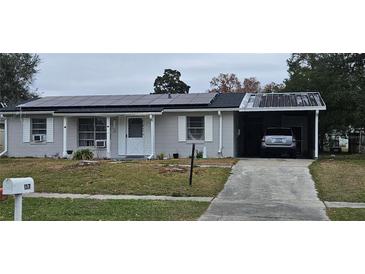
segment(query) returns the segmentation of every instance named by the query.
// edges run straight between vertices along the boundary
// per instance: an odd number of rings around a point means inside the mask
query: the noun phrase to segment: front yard
[[[33,177],[35,181],[35,192],[47,192],[93,194],[123,194],[146,195],[191,196],[216,196],[222,189],[230,173],[230,168],[218,167],[194,167],[193,184],[191,188],[188,183],[189,173],[189,168],[184,166],[178,166],[178,164],[187,164],[189,159],[157,161],[121,161],[117,162],[105,161],[100,161],[94,165],[86,166],[80,166],[79,161],[41,158],[43,159],[32,158],[2,158],[0,161],[0,179],[1,183],[6,177]],[[231,159],[219,159],[203,160],[195,160],[196,165],[205,164],[231,166],[237,160]]]
[[[189,171],[187,165],[190,161],[186,159],[154,161],[102,161],[89,165],[80,165],[79,161],[43,158],[0,158],[0,183],[7,177],[33,177],[35,181],[35,192],[75,193],[86,194],[122,194],[145,195],[190,196],[216,196],[222,189],[230,173],[230,167],[238,161],[234,159],[195,159],[195,164],[192,187],[188,185]],[[40,198],[32,198],[26,197],[23,203],[23,220],[30,220],[170,220],[197,220],[209,206],[209,202],[180,201],[129,200],[62,199]],[[0,220],[13,220],[13,197],[0,203]],[[200,167],[200,165],[207,165],[212,167]]]
[[[318,192],[319,198],[324,201],[349,202],[365,202],[365,155],[336,155],[336,157],[324,156],[310,166],[310,170],[315,181]],[[331,220],[365,220],[365,210],[361,209],[339,208],[332,208],[327,210],[327,213]]]

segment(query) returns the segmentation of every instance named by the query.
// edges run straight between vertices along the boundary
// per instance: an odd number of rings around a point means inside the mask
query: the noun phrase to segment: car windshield
[[[292,134],[291,129],[287,128],[268,128],[266,131],[266,135],[272,136],[275,135],[288,136],[292,136]]]

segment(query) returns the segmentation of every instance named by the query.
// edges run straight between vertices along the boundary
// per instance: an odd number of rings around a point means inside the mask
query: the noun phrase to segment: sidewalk
[[[42,198],[61,198],[82,199],[86,199],[109,200],[156,200],[179,201],[188,201],[207,202],[211,202],[215,197],[181,197],[165,196],[143,195],[98,195],[82,194],[60,193],[30,193],[23,196],[25,197]]]
[[[353,202],[334,202],[324,201],[324,204],[329,208],[365,208],[365,203]]]

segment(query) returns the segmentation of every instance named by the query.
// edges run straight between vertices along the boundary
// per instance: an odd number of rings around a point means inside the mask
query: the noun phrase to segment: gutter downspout
[[[8,150],[8,128],[7,119],[5,119],[4,122],[4,152],[3,150],[0,154],[0,157],[6,154]]]
[[[150,134],[151,150],[151,154],[146,158],[149,160],[153,159],[155,156],[155,116],[151,114],[150,115],[149,117],[150,121]]]
[[[223,124],[222,115],[221,111],[218,111],[219,121],[219,147],[218,154],[219,156],[223,156],[222,154],[223,144],[222,146],[223,132]]]

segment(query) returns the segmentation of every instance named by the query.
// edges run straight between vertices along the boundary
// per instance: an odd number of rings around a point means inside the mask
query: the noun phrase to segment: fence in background
[[[351,133],[348,135],[349,141],[349,153],[365,153],[365,133],[361,132],[360,133],[356,132],[358,133]]]

